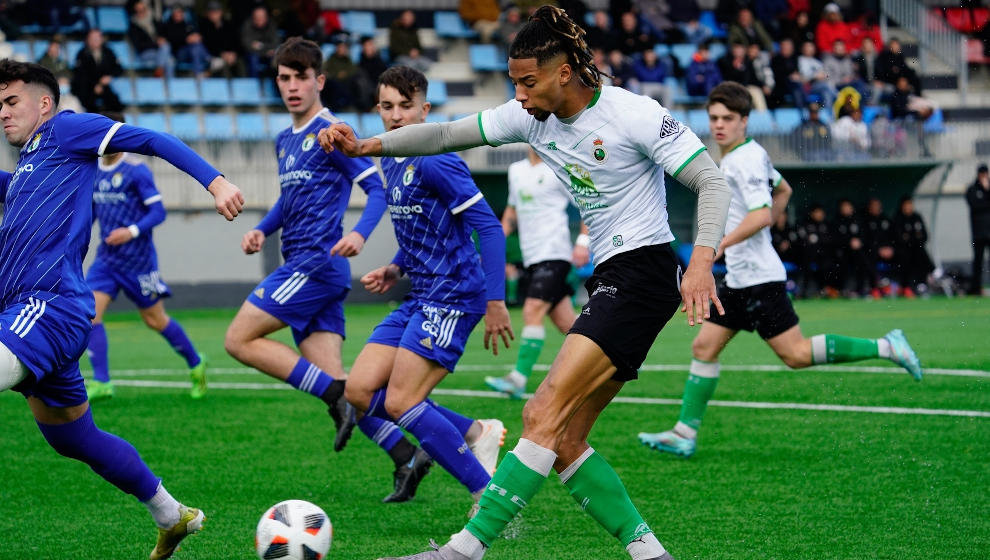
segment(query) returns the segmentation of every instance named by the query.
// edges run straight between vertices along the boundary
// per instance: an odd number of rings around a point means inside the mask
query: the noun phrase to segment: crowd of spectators
[[[859,212],[849,199],[840,199],[832,216],[828,217],[825,207],[819,204],[812,205],[805,219],[794,225],[784,212],[771,227],[773,245],[788,268],[788,288],[796,297],[870,297],[875,298],[900,296],[910,298],[926,294],[934,265],[926,249],[928,234],[923,219],[915,210],[913,200],[904,196],[891,216],[885,215],[880,199],[870,198]]]

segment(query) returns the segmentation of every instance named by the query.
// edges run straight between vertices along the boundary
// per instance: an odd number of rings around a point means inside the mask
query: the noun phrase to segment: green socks
[[[880,357],[877,340],[851,337],[831,334],[824,334],[811,337],[812,347],[812,363],[815,364],[848,362]]]
[[[631,501],[625,488],[619,477],[603,457],[590,448],[579,459],[560,473],[560,478],[580,507],[596,521],[610,534],[619,540],[624,546],[651,531]]]
[[[545,334],[545,330],[543,326],[525,326],[522,331],[521,338],[522,338],[515,368],[515,370],[527,378],[531,375],[533,368],[537,361],[544,345]]]
[[[682,402],[682,406],[678,424],[675,429],[679,434],[685,437],[695,438],[699,429],[709,401],[712,397],[719,381],[719,362],[705,362],[693,359],[689,368],[690,374],[686,382]]]

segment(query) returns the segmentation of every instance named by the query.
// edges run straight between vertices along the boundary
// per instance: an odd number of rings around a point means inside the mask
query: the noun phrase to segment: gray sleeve
[[[382,145],[382,156],[411,156],[430,155],[462,150],[486,144],[482,136],[477,115],[450,122],[438,123],[428,123],[405,126],[393,131],[378,135]]]
[[[677,174],[677,180],[698,194],[698,232],[694,244],[716,248],[723,236],[731,196],[731,192],[723,175],[707,152],[701,153]]]

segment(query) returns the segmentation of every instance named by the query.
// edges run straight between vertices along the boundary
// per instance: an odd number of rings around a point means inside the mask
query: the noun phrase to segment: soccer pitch
[[[611,463],[660,540],[677,559],[828,559],[919,558],[986,559],[990,554],[990,299],[796,302],[805,335],[826,332],[875,337],[902,327],[928,371],[920,384],[885,360],[790,373],[755,335],[740,334],[722,355],[722,378],[702,428],[697,455],[687,460],[662,455],[637,443],[636,432],[668,429],[676,419],[694,332],[679,313],[660,335],[637,382],[630,383],[603,414],[589,441]],[[190,400],[183,361],[133,313],[111,314],[106,320],[116,397],[92,406],[98,425],[131,441],[177,499],[207,512],[205,531],[188,539],[176,559],[254,559],[253,539],[257,519],[272,503],[291,498],[313,501],[327,511],[335,527],[329,559],[364,559],[422,551],[431,537],[441,542],[464,525],[471,500],[464,488],[436,465],[410,503],[380,504],[392,486],[392,461],[357,430],[343,453],[332,453],[333,427],[322,403],[235,362],[223,351],[223,335],[235,310],[173,312],[210,362],[210,393],[201,401]],[[146,508],[97,477],[84,464],[59,457],[42,439],[21,396],[10,391],[0,394],[0,502],[7,513],[0,518],[0,560],[55,558],[96,559],[146,558],[156,535]],[[623,548],[582,512],[553,475],[486,560],[628,559]],[[457,372],[442,383],[434,399],[470,416],[502,418],[509,430],[505,451],[520,437],[522,404],[485,392],[482,376],[505,373],[514,363],[517,346],[494,357],[483,349],[477,328]],[[344,362],[349,367],[372,328],[388,311],[384,305],[349,306]],[[563,337],[550,329],[540,364],[549,364]],[[512,310],[517,336],[522,324],[518,310]]]

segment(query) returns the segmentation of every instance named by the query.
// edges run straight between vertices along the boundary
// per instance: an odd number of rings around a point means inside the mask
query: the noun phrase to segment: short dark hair
[[[60,89],[54,74],[48,69],[38,64],[27,62],[21,62],[8,58],[0,59],[0,84],[6,85],[14,81],[21,81],[27,84],[38,84],[48,89],[53,101],[53,106],[57,109],[60,99]]]
[[[296,36],[288,39],[279,46],[275,52],[272,61],[273,67],[286,66],[296,71],[303,73],[309,68],[313,68],[317,76],[322,73],[323,56],[321,48],[315,42]]]
[[[427,94],[428,82],[424,74],[416,69],[406,66],[393,66],[384,71],[379,77],[378,84],[379,88],[376,88],[376,99],[381,86],[387,86],[395,88],[399,93],[411,101],[417,92],[421,92],[424,96]]]
[[[732,112],[738,113],[741,117],[746,117],[750,114],[753,105],[752,100],[752,96],[745,86],[735,81],[726,81],[717,85],[709,94],[706,109],[716,103],[721,103]]]

